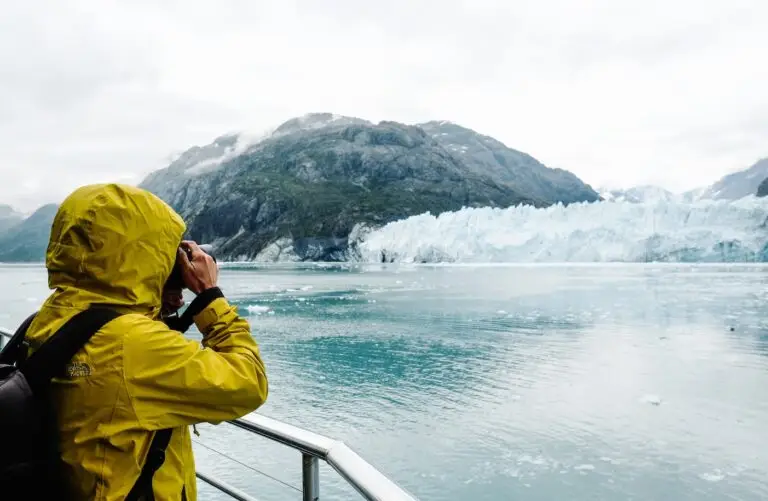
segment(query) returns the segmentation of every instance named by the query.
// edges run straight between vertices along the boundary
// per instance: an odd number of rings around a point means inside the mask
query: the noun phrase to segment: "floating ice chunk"
[[[246,310],[251,314],[260,315],[262,314],[271,312],[272,310],[271,308],[267,306],[257,305],[247,305]]]
[[[540,466],[548,463],[547,459],[542,456],[538,456],[534,457],[526,454],[527,455],[520,456],[517,461],[517,464],[522,464],[526,463]]]
[[[716,470],[713,472],[699,474],[699,478],[703,480],[710,482],[719,482],[725,478],[725,476],[720,470]]]
[[[655,406],[659,406],[662,402],[662,400],[660,396],[652,394],[649,394],[642,397],[641,401]]]

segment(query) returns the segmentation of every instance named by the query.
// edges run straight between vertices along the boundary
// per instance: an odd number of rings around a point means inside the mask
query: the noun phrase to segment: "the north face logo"
[[[80,377],[86,377],[91,375],[91,368],[88,364],[79,362],[74,362],[76,363],[71,363],[66,366],[66,372],[67,376],[71,378]]]

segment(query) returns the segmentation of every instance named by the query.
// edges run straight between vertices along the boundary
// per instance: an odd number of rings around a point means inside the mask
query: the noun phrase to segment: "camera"
[[[166,288],[175,289],[181,289],[186,288],[183,280],[181,264],[177,256],[172,271],[166,283]],[[213,252],[213,246],[210,244],[201,244],[197,246],[204,252],[213,258],[214,262],[216,262],[216,258]],[[186,251],[189,257],[190,251],[181,247],[180,247],[182,251]]]

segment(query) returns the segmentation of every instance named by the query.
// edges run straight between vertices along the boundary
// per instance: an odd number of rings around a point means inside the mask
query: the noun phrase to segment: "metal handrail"
[[[233,425],[252,433],[297,450],[302,454],[303,501],[319,501],[319,460],[323,460],[330,466],[368,501],[418,501],[415,497],[399,486],[341,441],[318,434],[260,414],[252,413],[239,419],[228,421]],[[207,474],[197,471],[196,476],[210,485],[240,501],[254,501],[247,494]],[[10,338],[13,333],[0,327],[0,349],[4,348],[5,338]]]
[[[222,481],[202,472],[198,470],[196,473],[197,477],[218,490],[228,495],[237,501],[258,501],[245,493],[227,484]]]
[[[368,501],[388,500],[399,501],[416,501],[415,497],[403,489],[374,467],[341,441],[318,434],[260,414],[253,413],[229,422],[236,426],[302,452],[304,500],[316,500],[319,494],[308,495],[308,491],[318,493],[318,460],[323,460],[333,468]]]

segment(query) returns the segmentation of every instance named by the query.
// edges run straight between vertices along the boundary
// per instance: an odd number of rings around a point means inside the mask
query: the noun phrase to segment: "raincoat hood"
[[[49,287],[56,290],[57,301],[74,305],[99,303],[125,307],[134,311],[146,313],[159,310],[163,286],[171,271],[186,227],[181,217],[161,199],[146,190],[122,184],[95,184],[81,187],[68,196],[60,206],[53,222],[46,257]]]

